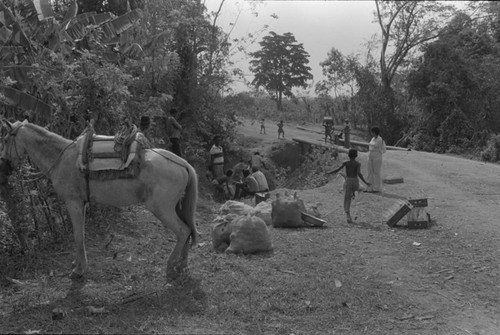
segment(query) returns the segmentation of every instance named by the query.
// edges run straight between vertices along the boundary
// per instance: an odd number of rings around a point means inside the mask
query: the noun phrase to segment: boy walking
[[[283,121],[282,119],[277,125],[278,125],[278,139],[280,138],[280,134],[284,140],[284,135],[285,135],[283,127],[284,126]]]
[[[349,161],[345,161],[341,166],[334,170],[326,173],[327,174],[331,174],[339,172],[343,168],[345,167],[346,173],[344,201],[344,209],[348,223],[354,223],[350,214],[351,201],[355,196],[355,192],[359,190],[359,178],[368,186],[371,184],[367,182],[361,173],[360,169],[361,165],[356,159],[358,152],[354,149],[350,149],[348,153]]]
[[[261,122],[260,134],[266,134],[265,127],[265,119],[263,118],[262,117]]]

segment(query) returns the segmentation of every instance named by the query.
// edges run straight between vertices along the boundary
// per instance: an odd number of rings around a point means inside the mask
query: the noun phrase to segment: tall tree
[[[433,1],[387,1],[375,0],[377,10],[376,15],[382,33],[381,40],[380,68],[381,74],[381,81],[385,88],[390,88],[393,79],[400,66],[407,64],[407,58],[417,47],[438,37],[440,29],[449,21],[454,13],[454,7],[443,2]]]
[[[449,20],[454,12],[454,7],[445,2],[431,1],[387,1],[375,0],[376,8],[376,18],[381,29],[380,74],[381,83],[380,98],[380,107],[384,113],[378,113],[382,117],[379,124],[385,129],[386,139],[389,143],[394,143],[400,136],[403,121],[397,113],[397,106],[394,91],[392,86],[393,80],[400,69],[407,66],[413,53],[421,46],[439,37],[439,31]]]
[[[264,87],[269,93],[273,94],[276,100],[278,110],[282,110],[282,96],[293,97],[292,88],[295,87],[307,88],[307,81],[312,79],[311,68],[307,66],[309,54],[304,49],[302,43],[298,43],[292,33],[287,33],[280,35],[270,31],[269,36],[265,36],[260,43],[261,50],[249,54],[254,58],[250,63],[250,70],[256,74],[252,84],[257,87]]]

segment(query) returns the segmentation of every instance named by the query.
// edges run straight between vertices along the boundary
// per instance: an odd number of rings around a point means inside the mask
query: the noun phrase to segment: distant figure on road
[[[371,185],[367,190],[367,192],[373,193],[382,192],[382,179],[381,175],[382,161],[383,155],[386,151],[386,146],[384,140],[380,136],[380,129],[376,126],[371,128],[371,132],[373,137],[369,143],[368,168],[368,174],[367,178]]]
[[[265,120],[263,117],[261,120],[260,126],[261,124],[260,130],[260,134],[266,134],[265,127]]]
[[[359,181],[358,177],[370,188],[370,184],[365,180],[361,172],[361,165],[356,159],[358,154],[356,149],[350,149],[348,153],[349,161],[345,161],[340,167],[325,174],[332,174],[338,172],[345,167],[346,173],[345,185],[344,204],[344,209],[348,223],[353,223],[350,213],[351,200],[355,198],[355,192],[359,190]]]
[[[343,130],[344,138],[344,147],[346,148],[350,148],[350,130],[349,121],[347,118],[345,121],[345,125]]]
[[[285,135],[283,127],[284,126],[283,121],[282,119],[277,125],[278,127],[278,138],[279,140],[281,134],[282,136],[283,140],[284,139],[284,135]]]
[[[323,121],[323,125],[325,128],[325,145],[327,142],[328,137],[329,137],[331,142],[333,142],[333,136],[332,134],[334,130],[333,127],[333,119],[330,117],[325,117]]]

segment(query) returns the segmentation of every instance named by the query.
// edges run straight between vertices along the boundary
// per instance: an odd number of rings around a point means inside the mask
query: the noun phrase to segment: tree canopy
[[[278,110],[282,110],[282,96],[293,97],[292,88],[299,87],[306,88],[308,80],[312,79],[311,68],[307,66],[309,55],[304,49],[302,44],[297,42],[292,33],[287,33],[280,35],[270,31],[269,36],[265,36],[260,43],[261,49],[250,54],[254,59],[250,62],[251,66],[251,71],[256,74],[252,84],[257,87],[263,87],[275,97]]]

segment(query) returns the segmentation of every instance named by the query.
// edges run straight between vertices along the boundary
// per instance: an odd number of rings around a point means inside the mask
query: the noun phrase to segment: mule
[[[167,278],[173,279],[187,268],[189,247],[197,244],[197,234],[194,218],[198,195],[198,177],[193,167],[183,159],[166,150],[158,149],[144,149],[140,163],[140,172],[136,178],[104,180],[88,180],[76,164],[78,154],[76,142],[65,138],[27,121],[11,123],[2,119],[3,124],[0,148],[0,181],[6,180],[11,169],[15,169],[27,155],[35,166],[50,179],[58,196],[65,204],[72,223],[75,245],[75,262],[70,277],[75,278],[81,277],[88,269],[85,245],[85,208],[89,199],[101,204],[120,207],[136,204],[142,204],[160,220],[165,227],[173,231],[178,239],[167,261]]]

